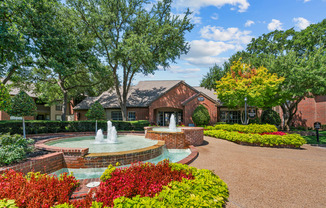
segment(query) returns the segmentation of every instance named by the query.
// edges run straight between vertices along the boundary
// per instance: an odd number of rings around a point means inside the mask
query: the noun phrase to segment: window
[[[121,111],[112,111],[111,114],[111,119],[114,120],[124,120],[122,119],[122,115]]]
[[[61,115],[60,114],[56,114],[55,117],[56,122],[57,121],[61,121]]]
[[[134,112],[128,112],[128,120],[131,121],[135,121],[136,119],[136,113]]]
[[[240,112],[241,111],[221,111],[220,116],[220,120],[221,122],[232,123],[241,123]]]
[[[56,111],[62,111],[62,105],[56,105],[55,107]]]

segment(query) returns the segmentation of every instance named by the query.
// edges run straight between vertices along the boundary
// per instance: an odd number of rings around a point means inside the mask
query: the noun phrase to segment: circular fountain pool
[[[71,138],[61,139],[56,140],[47,142],[44,144],[51,146],[65,148],[89,148],[88,153],[100,153],[117,152],[135,150],[143,148],[150,147],[157,144],[158,141],[144,138],[144,136],[130,135],[118,135],[118,143],[108,143],[104,141],[100,143],[94,143],[94,136],[75,137]]]

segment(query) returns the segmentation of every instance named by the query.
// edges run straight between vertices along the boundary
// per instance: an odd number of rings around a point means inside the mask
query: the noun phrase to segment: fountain
[[[111,121],[108,121],[107,124],[107,137],[105,140],[104,137],[102,129],[99,129],[96,134],[95,139],[94,145],[95,144],[112,143],[118,143],[117,136],[117,132],[115,127],[113,126]]]
[[[176,123],[175,116],[173,113],[170,118],[169,128],[163,127],[144,127],[145,131],[145,138],[156,140],[161,140],[165,141],[166,147],[170,149],[184,149],[189,147],[189,145],[200,145],[203,143],[203,139],[204,137],[203,132],[204,128],[200,127],[176,127]]]
[[[95,139],[94,145],[95,144],[99,144],[103,142],[104,140],[103,132],[102,129],[99,129],[96,134]]]
[[[117,138],[117,132],[115,127],[111,125],[113,124],[111,123],[113,122],[109,121],[107,123],[107,137],[106,142],[109,143],[118,143]]]
[[[176,126],[176,122],[174,114],[172,114],[170,118],[169,129],[171,131],[176,132],[177,130]]]

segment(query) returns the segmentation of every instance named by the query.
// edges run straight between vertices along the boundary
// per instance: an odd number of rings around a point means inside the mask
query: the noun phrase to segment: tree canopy
[[[87,29],[80,23],[75,11],[58,1],[54,0],[34,0],[28,1],[12,0],[8,0],[11,7],[17,17],[17,23],[20,27],[20,31],[28,37],[32,42],[34,58],[34,67],[31,74],[32,79],[35,86],[35,91],[39,94],[41,99],[50,104],[55,104],[62,103],[62,120],[66,120],[67,106],[68,101],[74,96],[78,96],[86,92],[90,92],[90,89],[96,85],[105,84],[107,89],[112,85],[110,79],[111,74],[105,68],[94,52],[95,42],[92,34],[88,33]]]
[[[211,89],[216,89],[216,81],[222,80],[220,79],[226,74],[227,70],[226,70],[221,67],[217,65],[214,65],[214,66],[210,68],[208,73],[205,75],[201,81],[200,86],[205,88],[208,89],[213,90]]]
[[[95,50],[99,56],[103,58],[104,63],[113,74],[114,86],[122,112],[123,121],[127,119],[127,97],[133,80],[136,74],[141,73],[146,75],[154,73],[159,67],[167,68],[170,62],[174,62],[176,58],[185,53],[189,50],[189,46],[185,39],[185,32],[190,31],[193,27],[189,20],[190,11],[186,12],[183,18],[171,14],[171,0],[156,1],[151,9],[144,8],[150,3],[146,0],[100,0],[96,1],[90,0],[67,0],[68,4],[78,12],[79,20],[88,29],[87,32],[94,35],[96,42]]]
[[[273,98],[278,93],[279,87],[284,80],[281,76],[280,78],[275,74],[269,73],[267,69],[262,66],[256,69],[249,67],[251,66],[241,62],[241,59],[236,62],[234,62],[230,69],[230,72],[220,79],[222,80],[216,82],[216,92],[217,96],[222,102],[222,103],[230,108],[243,107],[245,103],[244,98],[247,97],[247,101],[248,105],[252,106],[256,106],[262,108],[270,107],[278,105],[280,101]]]

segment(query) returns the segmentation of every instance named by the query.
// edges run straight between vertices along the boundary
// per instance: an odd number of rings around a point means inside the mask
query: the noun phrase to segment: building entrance
[[[159,111],[158,114],[158,120],[157,124],[161,126],[169,126],[170,122],[170,118],[172,115],[173,114],[175,115],[176,123],[177,124],[179,124],[183,122],[183,116],[182,111],[178,112],[168,111]]]

